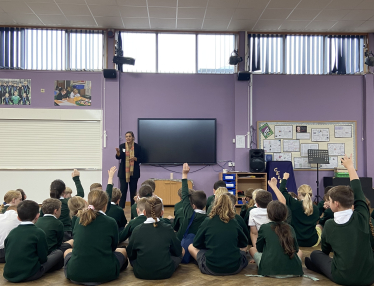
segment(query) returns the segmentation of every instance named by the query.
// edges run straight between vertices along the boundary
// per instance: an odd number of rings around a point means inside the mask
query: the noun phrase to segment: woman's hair
[[[77,215],[79,211],[84,209],[87,207],[87,203],[84,199],[79,196],[75,196],[68,200],[68,207],[70,211],[70,216],[71,218],[76,215]]]
[[[229,196],[227,194],[229,193],[225,193],[215,199],[215,203],[209,215],[210,219],[217,215],[219,216],[220,220],[226,223],[235,218],[235,213],[233,205],[231,200]]]
[[[126,135],[127,134],[131,134],[134,139],[135,139],[134,133],[132,131],[128,131],[124,134]]]
[[[4,200],[5,204],[7,204],[11,203],[13,199],[15,199],[19,198],[20,195],[21,197],[21,192],[16,190],[10,190],[12,191],[8,191],[4,196]],[[5,205],[1,205],[0,208],[0,212],[5,206]]]
[[[145,209],[146,217],[148,218],[152,217],[155,221],[153,225],[155,226],[153,227],[157,227],[157,217],[158,219],[161,215],[162,209],[162,204],[161,200],[157,197],[150,197],[152,198],[148,198],[145,204]]]
[[[79,223],[84,226],[86,226],[90,224],[93,220],[95,220],[99,211],[104,209],[106,206],[108,202],[108,197],[106,193],[101,190],[95,189],[88,194],[88,203],[89,205],[87,209],[82,210],[78,211],[78,215],[80,219]]]
[[[21,193],[22,197],[22,201],[24,201],[26,199],[26,195],[24,191],[22,189],[18,189],[15,191],[19,191]]]
[[[65,190],[66,188],[65,184],[62,180],[58,179],[52,182],[50,186],[50,197],[53,198],[60,199],[60,198],[62,194]]]
[[[298,189],[298,195],[303,197],[302,203],[304,211],[304,213],[308,216],[312,215],[313,213],[312,191],[311,187],[309,185],[303,184]]]
[[[272,224],[272,228],[279,238],[281,245],[285,252],[291,260],[296,252],[294,245],[294,238],[292,234],[290,226],[286,223],[284,223],[287,217],[287,207],[283,204],[278,201],[273,201],[268,204],[267,208],[268,218],[276,224]]]

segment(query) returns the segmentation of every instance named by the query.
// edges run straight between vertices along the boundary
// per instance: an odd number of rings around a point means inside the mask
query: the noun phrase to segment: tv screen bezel
[[[217,163],[217,119],[215,118],[138,118],[138,127],[137,131],[138,137],[138,144],[142,147],[139,143],[139,124],[141,120],[157,120],[161,121],[166,120],[214,120],[214,124],[215,128],[214,132],[215,138],[214,146],[215,150],[214,154],[215,154],[214,158],[214,162],[204,163],[191,163],[187,162],[179,163],[147,163],[142,163],[140,164],[149,165],[167,165],[172,166],[183,165],[183,163],[187,163],[190,165],[216,165]]]

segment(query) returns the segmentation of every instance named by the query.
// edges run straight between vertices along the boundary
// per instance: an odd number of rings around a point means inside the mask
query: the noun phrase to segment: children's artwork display
[[[257,137],[257,148],[265,150],[265,157],[277,161],[291,161],[295,170],[316,170],[317,164],[308,164],[308,150],[328,150],[329,164],[319,164],[320,168],[326,170],[332,170],[340,165],[340,161],[344,154],[352,154],[355,167],[357,166],[357,121],[328,121],[324,122],[320,121],[258,121],[257,125],[260,132]],[[261,128],[266,128],[267,132],[261,132]]]
[[[0,105],[31,105],[31,79],[0,79]]]
[[[64,80],[55,80],[54,99],[54,106],[91,106],[91,81]]]

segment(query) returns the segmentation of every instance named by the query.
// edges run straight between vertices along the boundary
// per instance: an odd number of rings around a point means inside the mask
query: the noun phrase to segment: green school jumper
[[[178,210],[183,208],[183,204],[182,201],[180,201],[176,203],[174,207],[174,215],[175,217],[176,213]]]
[[[11,282],[20,282],[36,274],[39,270],[42,264],[47,261],[48,247],[45,233],[33,224],[27,224],[25,225],[19,225],[10,232],[5,240],[5,257],[6,263],[4,267],[4,272],[3,274],[4,278]]]
[[[182,253],[182,249],[180,240],[177,237],[171,226],[160,221],[157,225],[157,227],[154,227],[153,223],[145,224],[143,223],[135,228],[130,238],[129,244],[127,248],[127,253],[130,261],[132,261],[134,276],[140,279],[153,280],[166,279],[171,277],[175,270],[175,265],[170,256],[180,257]]]
[[[181,221],[183,220],[183,208],[179,208],[175,213],[174,221],[173,223],[173,227],[174,231],[178,232],[179,229],[181,225]]]
[[[214,193],[213,195],[209,196],[207,199],[206,207],[206,211],[208,211],[209,207],[213,204],[215,197]]]
[[[106,213],[108,216],[113,218],[116,220],[118,227],[118,228],[125,227],[127,223],[127,219],[126,218],[123,210],[120,206],[112,204],[111,205],[110,209]]]
[[[332,219],[334,218],[334,214],[332,210],[329,208],[325,210],[324,209],[323,216],[323,217],[319,219],[319,224],[323,226],[324,226],[326,222],[328,219]]]
[[[187,179],[182,179],[182,195],[183,213],[183,217],[181,221],[181,225],[177,233],[178,240],[182,240],[184,234],[186,230],[189,223],[189,221],[194,212],[194,210],[191,205],[189,197],[189,195]],[[206,214],[198,213],[196,211],[194,219],[189,229],[189,233],[196,234],[198,230],[199,227],[206,217],[207,217]]]
[[[124,241],[131,236],[134,229],[139,225],[143,224],[146,219],[147,219],[145,215],[141,215],[137,217],[129,222],[125,228],[125,229],[120,232],[119,237],[119,242],[123,242]]]
[[[248,246],[248,240],[242,229],[235,218],[226,223],[221,221],[218,215],[217,215],[212,218],[206,217],[198,230],[193,242],[193,246],[199,249],[206,249],[206,266],[212,271],[216,273],[235,273],[240,267],[242,258],[241,257],[240,249]]]
[[[212,203],[208,208],[206,213],[207,215],[208,216],[212,210],[214,205],[214,200]]]
[[[4,214],[7,210],[9,206],[10,205],[5,205],[7,206],[3,206],[2,210],[2,214]]]
[[[291,224],[294,229],[297,239],[299,246],[304,247],[312,247],[317,243],[318,239],[318,235],[316,229],[316,224],[320,217],[318,207],[313,204],[313,213],[309,216],[306,215],[303,208],[302,201],[295,200],[292,196],[291,197],[286,189],[287,180],[282,180],[279,190],[281,191],[286,200],[287,206],[291,209],[292,215],[292,219]]]
[[[137,217],[138,217],[137,210],[136,211],[137,205],[135,202],[131,207],[131,220]]]
[[[303,276],[302,263],[297,256],[299,249],[294,229],[290,226],[294,242],[294,247],[295,251],[294,255],[292,259],[286,254],[280,243],[280,239],[272,227],[277,223],[271,222],[270,223],[262,224],[260,228],[258,233],[258,237],[256,245],[257,250],[262,253],[261,260],[258,269],[258,274],[263,276],[288,275],[294,275]],[[284,221],[283,224],[287,224]]]
[[[240,215],[244,220],[247,210],[248,210],[247,205],[248,204],[244,204],[241,208]]]
[[[371,236],[370,234],[370,241],[373,252],[374,250],[374,238],[372,234],[371,233],[370,231]],[[374,226],[374,219],[372,218],[370,218],[371,221],[373,226]]]
[[[362,190],[360,180],[356,179],[351,181],[351,187],[354,193],[354,211],[349,221],[343,224],[337,224],[332,218],[326,222],[322,233],[321,248],[324,253],[328,255],[333,250],[334,256],[332,260],[331,269],[332,276],[335,283],[345,285],[371,285],[374,281],[374,258],[370,243],[370,230],[369,223],[370,215],[368,207],[366,203],[365,196]]]
[[[248,224],[250,211],[255,208],[258,208],[255,206],[248,208],[245,215],[244,220],[246,224],[247,226]]]
[[[62,244],[63,239],[64,235],[64,227],[61,221],[60,221],[56,218],[53,216],[48,216],[44,215],[43,217],[39,218],[35,224],[35,226],[36,226],[41,229],[45,232],[48,246],[48,254],[49,254],[54,250],[59,248]]]
[[[244,233],[248,239],[250,238],[250,234],[249,231],[248,226],[245,222],[244,220],[240,215],[236,214],[235,217],[235,218],[242,229]]]
[[[119,262],[114,253],[115,250],[118,244],[118,227],[116,221],[112,218],[104,214],[98,213],[96,219],[86,226],[81,225],[78,217],[74,230],[74,246],[71,258],[67,265],[67,278],[77,282],[94,282],[103,283],[117,279],[120,272],[120,267]]]
[[[72,217],[72,233],[74,233],[74,228],[78,217],[76,216],[78,215],[76,215]]]

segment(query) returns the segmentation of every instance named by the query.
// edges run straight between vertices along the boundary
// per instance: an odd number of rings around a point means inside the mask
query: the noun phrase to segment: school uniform
[[[36,226],[41,229],[45,232],[48,246],[48,253],[51,253],[52,251],[61,247],[63,238],[64,236],[64,227],[61,221],[60,221],[53,215],[48,214],[44,214],[44,216],[39,218],[35,225]]]
[[[215,197],[214,193],[213,195],[212,195],[207,198],[206,209],[208,212],[209,207],[213,204]]]
[[[180,227],[177,233],[178,240],[182,240],[185,232],[188,226],[190,220],[194,212],[195,212],[195,216],[191,225],[188,231],[188,234],[193,233],[191,234],[196,234],[198,230],[199,227],[206,217],[206,212],[203,210],[193,209],[191,205],[189,197],[189,193],[187,179],[182,179],[182,202],[183,208],[182,210],[183,214],[183,218],[182,218]]]
[[[374,281],[374,258],[370,243],[370,236],[371,234],[369,224],[370,214],[359,179],[355,179],[350,182],[354,195],[354,212],[350,209],[343,211],[334,213],[334,218],[327,221],[323,230],[321,244],[322,251],[313,251],[310,258],[312,264],[323,274],[337,284],[348,285],[371,285]],[[333,258],[328,257],[331,251],[335,252]]]
[[[181,221],[184,219],[183,212],[183,208],[178,209],[175,213],[175,215],[173,223],[173,227],[174,231],[178,232],[179,229],[181,225]]]
[[[371,232],[370,238],[370,242],[372,250],[374,251],[374,238]],[[371,222],[374,227],[374,219],[370,217]]]
[[[197,255],[197,260],[200,270],[203,274],[218,275],[229,275],[239,273],[243,268],[247,266],[248,262],[244,252],[240,251],[240,249],[248,246],[248,240],[241,228],[236,219],[232,219],[227,223],[221,221],[218,215],[217,215],[212,218],[206,217],[198,230],[193,242],[193,247],[200,249]]]
[[[267,208],[262,208],[258,207],[251,210],[249,214],[248,226],[255,226],[258,231],[263,223],[264,224],[265,224],[270,222],[267,212]]]
[[[5,213],[10,205],[9,204],[5,204],[7,205],[3,206],[1,211],[3,215]]]
[[[249,217],[250,213],[251,210],[257,208],[255,204],[254,206],[247,209],[244,219],[244,221],[248,224]]]
[[[323,215],[324,216],[319,219],[319,224],[323,226],[324,226],[327,220],[335,218],[334,217],[334,212],[329,208],[325,210],[324,209]]]
[[[276,223],[272,222],[268,222],[270,223],[262,224],[258,233],[258,237],[256,245],[258,252],[261,256],[260,261],[258,267],[258,274],[265,276],[290,275],[301,276],[303,275],[302,265],[301,261],[297,255],[299,248],[297,241],[296,236],[294,229],[290,226],[294,242],[294,246],[295,252],[292,259],[286,254],[283,248],[280,243],[280,240],[278,236],[275,232],[273,228]],[[286,224],[284,221],[282,224]]]
[[[326,201],[322,200],[317,204],[317,205],[319,212],[320,217],[322,214],[323,214],[325,209],[324,208],[324,202]]]
[[[74,232],[74,228],[78,217],[77,216],[76,214],[75,216],[73,216],[71,220],[72,222],[71,226],[72,224],[72,235]]]
[[[126,240],[127,238],[131,237],[133,230],[139,225],[143,224],[146,220],[147,219],[145,215],[142,214],[137,217],[129,222],[125,228],[124,230],[119,233],[119,242],[122,242]]]
[[[178,210],[183,208],[183,205],[182,200],[178,202],[174,205],[174,217],[176,213],[177,210],[178,212]]]
[[[4,278],[11,282],[31,281],[39,278],[45,273],[54,268],[62,258],[63,254],[61,250],[56,250],[49,255],[48,254],[48,245],[44,231],[38,228],[31,222],[20,222],[22,223],[11,231],[5,240],[5,260],[6,262],[3,274]]]
[[[131,207],[131,220],[137,217],[138,216],[136,208],[137,208],[137,204],[135,202]]]
[[[212,210],[214,206],[214,200],[213,202],[207,209],[206,214],[209,215]]]
[[[242,229],[244,233],[249,240],[250,236],[249,232],[248,227],[244,220],[240,215],[236,214],[235,217],[235,218]]]
[[[318,243],[319,239],[316,228],[316,225],[320,217],[318,207],[313,204],[313,212],[309,217],[304,213],[303,202],[296,200],[290,195],[286,189],[287,180],[282,180],[279,190],[281,191],[286,200],[287,206],[291,209],[292,215],[292,219],[291,224],[296,234],[297,239],[299,246],[306,247],[310,247],[314,246]]]
[[[123,266],[127,267],[127,259],[120,253],[115,252],[118,244],[118,227],[116,221],[99,210],[96,217],[89,225],[85,226],[79,224],[79,217],[74,228],[74,247],[72,253],[65,256],[65,276],[73,282],[82,284],[97,283],[105,283],[117,279],[121,270],[123,270]]]
[[[133,267],[134,274],[138,279],[153,280],[166,279],[170,278],[175,271],[182,260],[182,249],[180,240],[177,237],[171,226],[164,223],[158,219],[157,227],[154,227],[154,218],[149,218],[143,223],[135,228],[131,236],[127,250],[128,255],[130,262]]]
[[[247,211],[248,209],[248,208],[247,204],[243,204],[245,205],[241,206],[240,216],[244,219]]]
[[[0,263],[5,263],[5,257],[4,242],[6,238],[12,229],[16,228],[16,227],[22,222],[18,220],[18,216],[17,212],[13,210],[8,211],[2,215],[0,215]]]
[[[117,205],[115,203],[111,202],[111,206],[109,211],[106,212],[107,215],[115,220],[118,226],[118,228],[122,228],[126,226],[127,222],[127,220],[123,209]]]

